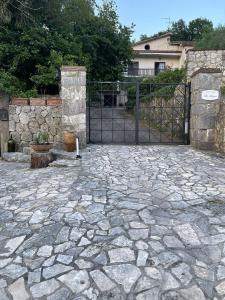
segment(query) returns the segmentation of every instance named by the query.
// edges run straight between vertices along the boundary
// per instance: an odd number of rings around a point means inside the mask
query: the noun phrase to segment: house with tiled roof
[[[133,59],[127,70],[126,76],[153,76],[167,69],[177,69],[181,68],[185,65],[186,55],[187,51],[193,48],[193,43],[189,41],[172,41],[172,33],[169,32],[159,36],[146,39],[133,44],[133,48],[134,54]]]

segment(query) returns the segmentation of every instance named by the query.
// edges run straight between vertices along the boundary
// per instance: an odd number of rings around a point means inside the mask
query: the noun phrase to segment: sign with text
[[[218,100],[219,98],[219,91],[215,90],[204,90],[206,91],[202,91],[202,99],[205,100],[211,101]]]

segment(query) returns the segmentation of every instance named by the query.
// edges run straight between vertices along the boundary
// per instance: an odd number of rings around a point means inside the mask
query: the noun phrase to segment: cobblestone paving
[[[64,300],[106,299],[115,300],[130,299],[145,300],[184,300],[225,299],[225,160],[221,158],[196,151],[188,147],[162,146],[91,146],[83,153],[82,168],[73,166],[57,168],[53,167],[40,170],[30,170],[26,164],[0,162],[0,300],[24,300],[31,299]]]

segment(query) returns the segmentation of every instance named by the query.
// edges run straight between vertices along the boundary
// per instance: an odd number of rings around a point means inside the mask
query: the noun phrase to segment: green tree
[[[89,59],[90,63],[90,68],[89,77],[98,80],[117,80],[122,78],[122,73],[126,68],[132,57],[133,53],[130,40],[132,32],[132,28],[120,25],[118,16],[116,12],[114,1],[104,1],[103,6],[99,8],[98,15],[94,18],[93,23],[89,25],[89,29],[86,34],[89,39],[89,44],[91,44],[91,50],[85,46],[87,39],[83,40],[83,51],[92,59]]]
[[[186,40],[186,42],[189,38],[189,30],[184,20],[182,19],[181,19],[176,22],[173,22],[171,27],[172,39],[178,41]]]
[[[195,42],[195,48],[200,49],[214,49],[218,50],[221,49],[225,49],[225,26],[220,26],[216,28],[215,29],[208,32],[205,32],[199,40]]]
[[[33,10],[31,0],[0,0],[0,25],[5,24],[9,24],[16,26],[21,26],[25,23],[32,20],[32,16]]]
[[[112,0],[104,1],[102,6],[97,7],[93,0],[18,0],[19,3],[26,2],[26,6],[22,6],[24,21],[19,21],[22,12],[20,6],[13,7],[11,3],[17,2],[17,0],[4,0],[8,5],[0,8],[9,11],[10,18],[5,19],[1,18],[1,25],[4,30],[0,30],[0,73],[5,76],[0,76],[0,88],[8,91],[9,87],[6,87],[6,78],[9,78],[12,83],[11,93],[15,93],[15,90],[23,91],[36,89],[40,92],[53,93],[57,92],[57,86],[59,78],[58,73],[60,64],[65,64],[86,65],[88,72],[88,78],[96,80],[116,80],[121,78],[121,74],[132,57],[132,51],[130,38],[132,33],[132,28],[120,25],[115,4]],[[14,85],[13,82],[19,83]]]
[[[192,41],[199,40],[204,34],[212,31],[213,29],[213,23],[207,19],[197,18],[189,23],[188,30],[189,37],[188,39]]]
[[[141,34],[140,38],[140,42],[141,41],[145,40],[149,38],[148,35],[144,34]]]
[[[172,38],[173,40],[182,41],[192,41],[197,40],[202,37],[203,34],[209,32],[213,29],[213,24],[210,20],[202,18],[197,18],[197,19],[190,21],[187,25],[183,19],[181,19],[176,22],[172,23],[171,30],[172,34],[173,34]]]

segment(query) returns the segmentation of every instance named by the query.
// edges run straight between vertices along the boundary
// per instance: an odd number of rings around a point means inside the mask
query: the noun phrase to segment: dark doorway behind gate
[[[87,137],[89,143],[128,144],[144,144],[159,143],[168,144],[187,144],[189,139],[188,128],[189,128],[190,104],[190,86],[182,83],[178,84],[154,84],[134,82],[87,82]]]

